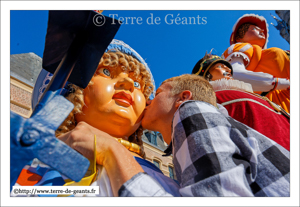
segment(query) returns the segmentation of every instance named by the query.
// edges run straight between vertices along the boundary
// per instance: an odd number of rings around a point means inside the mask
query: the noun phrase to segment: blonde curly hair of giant
[[[184,75],[173,77],[162,82],[164,83],[161,84],[168,83],[172,86],[171,92],[170,90],[170,95],[173,96],[177,95],[186,90],[188,90],[192,92],[192,98],[193,100],[197,100],[209,103],[216,107],[217,107],[216,96],[212,86],[210,85],[209,81],[202,77],[197,75],[191,74],[184,74]]]
[[[96,76],[99,74],[99,70],[103,67],[108,67],[112,69],[116,68],[120,65],[124,71],[128,71],[133,72],[135,77],[141,77],[141,79],[144,84],[144,88],[143,93],[146,99],[147,100],[151,94],[154,88],[153,84],[151,80],[151,74],[147,70],[145,66],[136,59],[129,55],[123,53],[119,51],[107,51],[102,57],[99,64],[94,76]],[[84,98],[83,89],[71,83],[70,87],[72,92],[65,97],[74,104],[74,108],[67,118],[65,120],[56,131],[55,135],[57,137],[66,133],[74,129],[77,124],[75,118],[75,114],[82,113],[82,109],[84,105]],[[131,135],[127,140],[138,145],[143,148],[142,135],[144,129],[140,126],[135,133]],[[92,85],[94,83],[90,81],[89,85]]]

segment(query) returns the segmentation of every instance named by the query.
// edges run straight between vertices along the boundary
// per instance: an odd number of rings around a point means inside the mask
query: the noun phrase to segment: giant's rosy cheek
[[[107,85],[106,88],[105,88],[107,93],[111,93],[113,90],[113,86],[111,85]]]
[[[146,101],[144,96],[142,92],[141,91],[138,91],[134,92],[135,107],[134,107],[137,114],[135,115],[139,116],[143,111],[144,110],[146,105]]]
[[[105,78],[99,75],[100,76],[93,77],[92,82],[93,80],[93,83],[89,88],[85,89],[89,94],[89,96],[91,104],[97,108],[104,106],[106,104],[112,100],[112,97],[114,93],[114,85],[112,80],[107,78]]]
[[[142,101],[142,97],[139,95],[137,96],[136,97],[136,101],[139,103],[143,102]]]

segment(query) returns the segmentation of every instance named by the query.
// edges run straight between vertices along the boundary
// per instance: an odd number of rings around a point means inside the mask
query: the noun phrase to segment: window
[[[151,143],[156,146],[157,146],[157,142],[156,137],[157,139],[156,135],[151,133],[152,137],[151,135]]]
[[[169,170],[169,174],[170,178],[175,179],[174,176],[174,172],[173,167],[169,166],[168,165]]]
[[[146,132],[145,135],[150,143],[156,146],[157,146],[157,142],[156,138],[157,138],[155,134],[154,133]]]
[[[157,138],[159,138],[163,143],[164,141],[161,133],[157,133]]]
[[[156,160],[153,160],[154,165],[160,169],[160,162]]]
[[[146,131],[145,135],[150,143],[151,143],[151,133],[147,132]]]

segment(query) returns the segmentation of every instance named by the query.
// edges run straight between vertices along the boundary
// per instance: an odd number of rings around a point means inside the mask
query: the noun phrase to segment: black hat
[[[233,75],[233,72],[231,64],[227,61],[220,57],[216,55],[214,55],[206,54],[204,57],[197,62],[192,71],[192,74],[194,74],[205,77],[205,76],[211,67],[212,66],[217,63],[222,63],[226,65],[227,67],[231,69],[231,75]]]
[[[70,75],[68,81],[82,88],[86,88],[97,68],[102,56],[116,34],[121,24],[117,20],[114,24],[114,19],[102,15],[94,11],[82,10],[77,11],[75,10],[69,10],[65,11],[61,10],[54,11],[54,10],[49,11],[48,25],[43,56],[43,61],[42,65],[44,69],[53,74],[54,74],[66,54],[68,54],[76,60],[73,66],[73,71]],[[96,21],[97,18],[102,18],[100,26]]]

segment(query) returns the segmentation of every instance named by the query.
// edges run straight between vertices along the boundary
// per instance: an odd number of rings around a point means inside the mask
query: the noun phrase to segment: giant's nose
[[[260,35],[261,35],[265,36],[264,31],[264,29],[260,29]]]
[[[118,77],[118,80],[116,84],[115,83],[115,87],[120,88],[124,88],[122,89],[129,90],[131,92],[135,91],[134,90],[134,82],[130,77],[129,78],[127,73],[120,73]]]
[[[231,73],[231,69],[229,67],[225,66],[226,71],[230,73]]]

